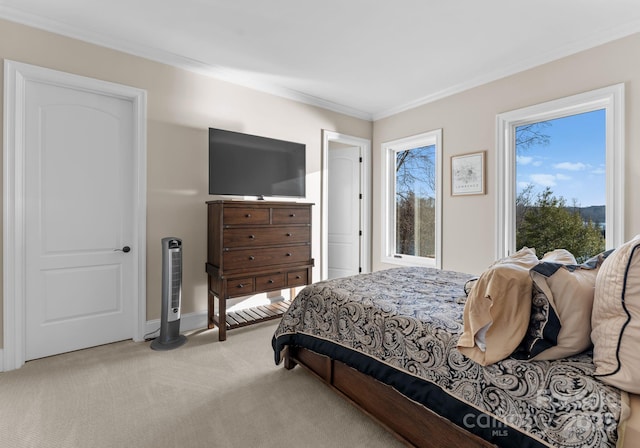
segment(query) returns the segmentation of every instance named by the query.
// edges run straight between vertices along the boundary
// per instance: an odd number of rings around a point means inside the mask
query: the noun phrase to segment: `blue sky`
[[[534,184],[534,196],[548,186],[556,197],[561,196],[565,198],[568,205],[573,205],[574,198],[580,206],[605,205],[605,110],[596,111],[550,120],[550,125],[543,129],[544,134],[550,136],[548,145],[532,146],[522,151],[517,157],[516,183],[518,193],[529,184]]]

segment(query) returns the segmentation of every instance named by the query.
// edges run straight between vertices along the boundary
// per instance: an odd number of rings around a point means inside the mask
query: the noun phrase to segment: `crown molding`
[[[601,33],[592,35],[589,39],[584,39],[562,47],[554,49],[543,55],[527,59],[523,61],[478,77],[392,108],[381,111],[372,114],[372,120],[375,121],[395,115],[470,89],[540,66],[578,53],[631,35],[640,32],[640,20],[621,27],[605,31]]]
[[[57,21],[50,20],[34,14],[29,14],[7,6],[0,6],[0,18],[57,34],[114,50],[144,58],[227,82],[306,104],[372,122],[372,115],[367,112],[310,95],[278,85],[261,81],[256,77],[237,70],[205,63],[201,61],[148,46],[139,45],[99,33],[80,29]]]
[[[248,88],[368,121],[377,121],[433,102],[462,92],[580,52],[618,39],[640,32],[640,20],[623,26],[591,35],[590,37],[550,51],[543,55],[526,59],[520,62],[427,95],[391,108],[372,113],[320,98],[278,85],[262,81],[247,73],[225,67],[208,64],[201,61],[158,49],[153,47],[134,44],[99,33],[83,30],[33,14],[26,13],[7,6],[0,6],[0,17],[29,26],[158,62]]]

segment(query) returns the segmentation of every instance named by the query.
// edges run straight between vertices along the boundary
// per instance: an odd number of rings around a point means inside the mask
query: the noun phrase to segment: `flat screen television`
[[[306,149],[305,144],[291,142],[219,129],[209,128],[209,195],[256,196],[261,199],[267,196],[305,198],[305,181],[306,169],[305,165]]]

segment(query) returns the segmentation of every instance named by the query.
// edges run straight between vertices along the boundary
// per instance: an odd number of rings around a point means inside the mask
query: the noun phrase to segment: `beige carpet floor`
[[[218,342],[216,329],[188,334],[188,343],[177,349],[161,352],[151,350],[148,343],[121,342],[27,362],[23,368],[0,374],[0,448],[91,448],[114,447],[122,448],[275,447],[399,447],[403,445],[383,429],[300,367],[288,371],[274,364],[270,340],[277,323],[269,322],[229,332],[227,342]]]

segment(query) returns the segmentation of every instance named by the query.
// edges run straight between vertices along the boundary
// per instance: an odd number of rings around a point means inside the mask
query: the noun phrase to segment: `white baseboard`
[[[185,314],[181,315],[180,324],[180,332],[190,331],[202,329],[207,329],[208,312],[206,310],[198,312]],[[160,326],[160,319],[155,319],[146,322],[145,333],[145,338],[150,338],[159,336]]]
[[[186,314],[181,316],[180,331],[182,332],[203,329],[207,329],[207,324],[208,314],[206,310],[199,312]],[[148,321],[146,321],[145,328],[145,335],[155,332],[156,330],[157,334],[151,334],[147,337],[154,337],[159,335],[160,323],[159,319]],[[4,372],[4,349],[0,347],[0,372]]]

